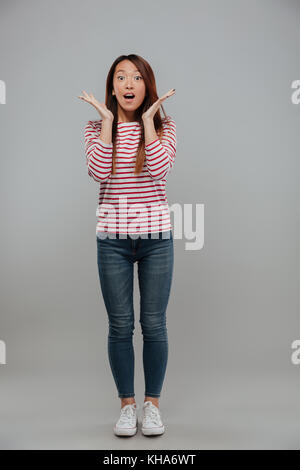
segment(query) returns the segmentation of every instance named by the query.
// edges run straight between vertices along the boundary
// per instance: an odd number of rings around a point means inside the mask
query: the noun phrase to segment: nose
[[[131,80],[130,78],[127,82],[126,88],[132,88]]]

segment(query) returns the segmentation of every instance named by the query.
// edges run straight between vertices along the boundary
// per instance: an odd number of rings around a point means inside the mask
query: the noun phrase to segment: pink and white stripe
[[[135,234],[172,230],[169,207],[166,194],[166,177],[174,165],[176,150],[176,126],[174,121],[169,115],[167,120],[163,118],[163,137],[161,142],[157,138],[145,147],[145,162],[141,173],[137,176],[133,174],[138,145],[141,134],[141,125],[137,122],[124,123],[119,121],[117,129],[117,151],[116,174],[111,176],[113,145],[104,143],[99,137],[102,120],[90,121],[86,124],[84,132],[86,163],[89,174],[96,182],[100,182],[96,232],[130,233]]]

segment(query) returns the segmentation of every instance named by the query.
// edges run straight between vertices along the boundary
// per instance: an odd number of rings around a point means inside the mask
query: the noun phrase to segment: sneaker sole
[[[118,436],[132,436],[136,434],[138,429],[138,419],[136,422],[136,427],[134,428],[119,428],[116,426],[114,426],[113,431],[114,429],[114,434]]]
[[[149,428],[142,428],[141,430],[144,435],[159,435],[164,433],[165,431],[165,427],[163,426],[161,427],[153,428],[147,429]]]
[[[114,426],[114,434],[118,436],[132,436],[136,434],[137,432],[137,427],[135,428],[129,429],[125,429],[115,428]]]

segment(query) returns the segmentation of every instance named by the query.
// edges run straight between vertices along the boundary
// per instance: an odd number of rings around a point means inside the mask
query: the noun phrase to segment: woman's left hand
[[[142,118],[143,120],[148,119],[153,119],[154,116],[158,110],[163,101],[174,94],[175,93],[175,89],[172,89],[169,91],[155,102],[154,102],[151,106],[146,112],[142,114]]]

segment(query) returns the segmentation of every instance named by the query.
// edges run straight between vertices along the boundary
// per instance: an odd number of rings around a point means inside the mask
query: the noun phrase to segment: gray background
[[[1,151],[1,301],[0,338],[7,343],[7,365],[1,365],[0,440],[1,449],[131,449],[300,448],[300,406],[299,402],[300,366],[291,364],[291,342],[300,337],[299,302],[299,106],[291,103],[291,82],[299,78],[300,1],[152,1],[1,1],[0,14],[1,78],[7,86],[6,104],[0,106]],[[174,87],[177,93],[165,103],[165,109],[176,121],[178,146],[175,166],[167,181],[168,204],[205,204],[205,242],[203,250],[187,251],[185,237],[175,240],[174,279],[168,308],[169,360],[160,405],[167,432],[158,438],[145,438],[140,431],[134,438],[124,439],[113,436],[112,426],[119,416],[120,404],[107,358],[107,319],[98,279],[95,235],[98,186],[86,173],[82,131],[87,120],[99,118],[94,108],[76,98],[84,89],[104,101],[106,75],[115,57],[134,52],[148,59],[155,72],[159,95]],[[144,389],[138,283],[135,277],[135,313],[136,401],[142,406]]]

